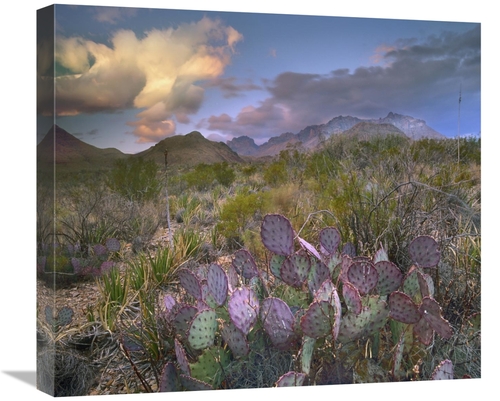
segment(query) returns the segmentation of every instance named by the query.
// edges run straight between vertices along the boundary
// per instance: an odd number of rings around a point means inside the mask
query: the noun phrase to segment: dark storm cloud
[[[357,68],[352,72],[346,69],[340,69],[324,75],[289,72],[284,72],[266,85],[271,96],[256,107],[245,108],[231,123],[225,122],[225,133],[235,135],[244,129],[245,134],[257,138],[271,134],[275,135],[286,131],[297,132],[308,125],[324,123],[338,115],[350,115],[362,118],[382,118],[390,111],[425,119],[431,122],[446,119],[456,119],[456,102],[460,85],[465,96],[472,99],[480,95],[480,73],[481,65],[480,42],[480,26],[463,34],[445,33],[439,36],[431,36],[422,41],[411,39],[398,41],[392,45],[386,45],[378,59],[381,64]]]

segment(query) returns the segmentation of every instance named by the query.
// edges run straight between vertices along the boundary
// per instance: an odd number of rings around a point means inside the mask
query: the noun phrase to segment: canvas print
[[[37,388],[53,396],[75,396],[244,389],[404,382],[410,392],[417,381],[481,379],[481,24],[476,21],[454,22],[232,12],[65,5],[52,5],[37,12]]]

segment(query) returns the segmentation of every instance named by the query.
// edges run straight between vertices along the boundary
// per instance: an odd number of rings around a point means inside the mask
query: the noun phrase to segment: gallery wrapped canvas
[[[481,29],[478,22],[451,22],[122,7],[55,5],[37,10],[37,388],[53,397],[199,391],[405,382],[409,393],[416,382],[481,378],[481,157],[480,118]]]

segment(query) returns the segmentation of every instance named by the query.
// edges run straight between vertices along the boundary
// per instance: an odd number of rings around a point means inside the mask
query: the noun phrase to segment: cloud
[[[469,99],[480,95],[480,26],[463,34],[445,33],[418,41],[414,39],[402,40],[376,49],[375,54],[381,65],[360,67],[355,70],[339,69],[326,74],[312,74],[292,72],[284,72],[265,84],[269,97],[257,105],[244,107],[236,117],[224,116],[207,120],[207,127],[233,136],[246,135],[255,138],[267,137],[285,132],[297,132],[309,125],[324,123],[339,115],[350,115],[362,118],[382,118],[390,111],[412,115],[418,118],[422,115],[435,122],[445,119],[456,120],[456,101],[460,82]],[[431,105],[443,105],[441,109]]]
[[[112,37],[110,46],[79,37],[57,37],[56,48],[56,70],[58,74],[56,81],[56,115],[74,115],[82,113],[110,112],[133,108],[141,110],[137,115],[138,120],[130,122],[139,143],[158,141],[175,132],[176,122],[187,123],[190,116],[198,111],[204,99],[204,89],[200,82],[220,77],[231,60],[236,44],[243,38],[240,33],[216,20],[205,17],[199,21],[164,30],[154,29],[145,33],[140,39],[131,30],[117,30]],[[119,16],[113,8],[98,16],[108,22],[117,20]]]
[[[243,83],[238,83],[236,77],[218,77],[209,81],[208,81],[202,85],[205,89],[212,88],[218,88],[223,94],[223,98],[233,98],[242,96],[250,91],[254,91],[265,90],[262,86],[254,84],[250,80]]]

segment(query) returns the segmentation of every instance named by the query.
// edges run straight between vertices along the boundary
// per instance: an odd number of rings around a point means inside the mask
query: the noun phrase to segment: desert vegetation
[[[334,135],[316,152],[306,152],[297,147],[285,150],[273,159],[201,164],[191,167],[176,164],[165,167],[143,158],[119,160],[110,170],[57,176],[55,192],[50,178],[39,177],[37,215],[37,272],[39,284],[57,306],[38,304],[39,385],[58,395],[68,395],[272,387],[279,386],[474,378],[481,378],[481,140],[461,139],[459,150],[455,139],[410,141],[393,135],[360,140]],[[90,302],[59,297],[60,290],[92,286],[98,295]],[[69,365],[75,374],[68,375]]]

